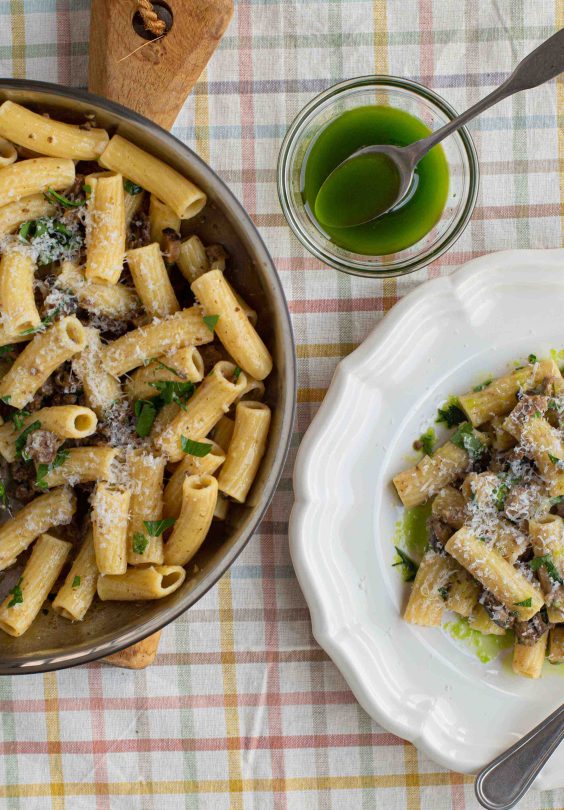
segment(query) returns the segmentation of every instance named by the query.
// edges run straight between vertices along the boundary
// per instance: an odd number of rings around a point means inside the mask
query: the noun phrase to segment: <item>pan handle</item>
[[[157,40],[149,41],[140,16],[138,0],[92,0],[90,39],[89,89],[95,93],[122,104],[147,117],[167,129],[171,128],[185,100],[204,69],[226,29],[233,14],[233,0],[170,0],[145,4],[167,23],[167,32]]]

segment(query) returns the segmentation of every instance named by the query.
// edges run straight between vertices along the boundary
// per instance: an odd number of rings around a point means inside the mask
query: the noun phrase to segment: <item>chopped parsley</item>
[[[91,185],[87,184],[82,185],[82,189],[87,197],[89,197],[90,196],[92,192],[92,188]]]
[[[177,403],[182,409],[194,392],[195,388],[194,384],[189,381],[181,382],[166,380],[157,380],[148,384],[159,392],[159,397],[162,401],[162,405],[173,403]]]
[[[540,410],[536,410],[533,415],[533,418],[542,418],[542,413]]]
[[[22,458],[26,461],[30,460],[25,451],[25,446],[29,435],[41,428],[41,421],[36,420],[22,431],[16,439],[15,444],[16,455]]]
[[[528,357],[528,361],[530,364],[534,364],[538,362],[537,356],[535,354],[531,353]]]
[[[513,602],[514,606],[525,607],[531,607],[532,605],[532,598],[530,597],[520,602],[514,603]]]
[[[164,369],[172,373],[176,376],[182,379],[184,375],[177,370],[172,367],[167,365],[161,361],[159,359],[157,367],[159,369]]]
[[[21,241],[33,247],[37,252],[37,263],[41,266],[60,260],[67,260],[75,256],[82,246],[84,241],[82,236],[76,228],[71,229],[57,218],[51,217],[42,217],[35,220],[25,222],[20,226],[18,234]]]
[[[442,599],[442,600],[446,602],[448,598],[449,594],[449,593],[447,588],[443,586],[438,588],[438,592]]]
[[[51,188],[48,189],[44,196],[49,202],[54,202],[58,203],[65,208],[71,209],[80,207],[85,204],[85,200],[73,201]]]
[[[560,496],[556,496],[549,499],[549,503],[551,507],[555,506],[563,502],[564,500],[564,495],[558,495]]]
[[[404,582],[410,582],[414,580],[418,569],[418,566],[403,550],[396,546],[394,546],[396,552],[400,560],[391,564],[394,567],[402,565],[402,571]]]
[[[1,397],[0,396],[0,401],[1,401],[6,404],[8,404],[9,403],[11,399],[11,395],[5,395]]]
[[[212,333],[214,332],[216,326],[220,316],[216,314],[217,315],[209,315],[203,316],[203,320],[205,324]]]
[[[16,430],[21,430],[25,422],[26,418],[30,416],[30,412],[26,410],[22,410],[20,411],[14,412],[11,416],[14,426]]]
[[[14,346],[12,345],[6,344],[8,345],[1,346],[0,349],[0,357],[4,357],[5,355],[9,354],[14,351]]]
[[[444,407],[438,409],[437,414],[436,423],[445,423],[448,428],[452,428],[466,420],[466,416],[460,406],[459,400],[455,397],[452,397],[446,402]]]
[[[431,426],[426,432],[422,434],[416,442],[414,442],[414,449],[418,450],[422,450],[425,455],[432,456],[437,439],[434,429]]]
[[[65,462],[69,455],[69,451],[66,449],[59,449],[53,461],[49,464],[40,463],[37,467],[36,472],[36,486],[41,489],[47,489],[48,487],[46,480],[46,477],[49,472],[61,466]]]
[[[499,486],[493,491],[492,495],[494,503],[498,511],[503,510],[506,498],[508,494],[510,489],[509,485],[505,482],[501,482]]]
[[[125,178],[123,185],[124,185],[124,189],[128,194],[133,196],[140,194],[143,190],[142,186],[137,185],[130,180]]]
[[[162,518],[164,519],[153,521],[142,521],[148,533],[152,537],[157,537],[163,534],[166,530],[174,525],[176,521],[176,518]]]
[[[475,461],[482,456],[486,449],[486,447],[470,423],[466,422],[459,427],[450,439],[454,444],[467,452],[471,461]]]
[[[552,464],[556,466],[561,470],[564,466],[564,460],[560,459],[552,454],[547,452],[548,457]]]
[[[560,584],[564,584],[564,580],[560,575],[554,563],[551,555],[548,554],[543,556],[537,557],[530,561],[529,566],[532,571],[538,571],[541,567],[545,568],[550,579]]]
[[[21,576],[17,583],[8,593],[13,597],[8,604],[8,608],[14,607],[15,605],[20,604],[24,602],[21,586],[23,579]]]
[[[62,309],[58,307],[51,312],[45,316],[39,325],[23,331],[20,334],[24,335],[37,333],[45,330],[48,326],[52,324]]]
[[[181,447],[184,453],[197,457],[206,457],[212,450],[212,445],[208,443],[204,443],[192,440],[182,435],[181,438]]]
[[[133,538],[132,548],[134,553],[142,555],[145,551],[149,543],[148,539],[143,533],[139,532],[135,532]]]
[[[72,589],[77,589],[81,584],[81,577],[77,575],[73,577],[72,585]]]
[[[237,382],[242,372],[242,370],[238,365],[234,370],[233,374],[233,378],[234,382]]]
[[[473,392],[479,392],[483,390],[489,386],[492,383],[493,379],[490,375],[490,377],[480,384],[472,388]]]
[[[5,483],[0,479],[0,503],[2,504],[2,508],[7,509],[8,507],[8,498]]]
[[[136,400],[134,407],[134,411],[136,418],[136,429],[137,435],[143,438],[148,436],[150,432],[157,414],[157,409],[152,400]]]

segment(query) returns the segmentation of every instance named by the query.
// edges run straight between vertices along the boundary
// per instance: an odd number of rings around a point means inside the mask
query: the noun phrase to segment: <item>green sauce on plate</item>
[[[361,147],[377,144],[407,145],[430,134],[430,130],[418,119],[406,112],[392,107],[374,105],[361,107],[345,112],[322,129],[308,149],[302,170],[302,196],[309,215],[334,244],[352,252],[365,255],[385,255],[398,252],[414,244],[431,231],[440,218],[446,203],[449,185],[448,165],[442,147],[438,146],[420,161],[416,169],[414,183],[406,198],[388,213],[373,221],[351,227],[336,227],[320,224],[315,215],[318,193],[324,181],[340,163]],[[324,209],[317,211],[324,222],[345,221],[363,206],[363,195],[378,194],[384,204],[394,190],[395,176],[386,162],[371,160],[351,170],[358,179],[358,194],[351,194],[346,200],[342,195],[342,190],[336,182],[333,199],[325,193],[320,203]]]

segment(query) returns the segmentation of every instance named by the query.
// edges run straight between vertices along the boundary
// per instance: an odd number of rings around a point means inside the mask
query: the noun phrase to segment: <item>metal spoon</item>
[[[564,739],[564,704],[507,751],[493,761],[478,774],[475,785],[475,793],[480,804],[488,810],[509,810],[523,797],[542,768],[559,745]]]
[[[321,186],[315,203],[316,213],[324,207],[317,202],[329,198],[324,196],[335,194],[342,195],[347,186],[343,172],[355,159],[378,155],[388,159],[386,173],[388,180],[395,167],[397,175],[393,190],[386,195],[374,195],[375,199],[371,201],[369,194],[363,193],[367,203],[363,206],[355,199],[355,212],[351,217],[350,206],[341,222],[320,220],[322,225],[337,227],[349,227],[370,221],[390,211],[409,191],[417,164],[432,148],[476,116],[498,102],[518,92],[544,83],[564,71],[564,29],[561,29],[534,50],[520,62],[508,79],[494,91],[460,115],[427,137],[404,147],[397,147],[390,145],[374,145],[357,150],[332,171]],[[357,171],[351,179],[350,193],[354,194],[354,182],[358,177]],[[356,195],[360,191],[356,186]]]

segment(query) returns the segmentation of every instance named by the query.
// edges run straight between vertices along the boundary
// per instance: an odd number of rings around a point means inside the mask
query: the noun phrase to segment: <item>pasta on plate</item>
[[[463,616],[474,630],[487,635],[514,635],[513,670],[519,676],[539,678],[546,658],[552,663],[564,663],[564,379],[555,360],[530,357],[528,363],[497,379],[491,380],[441,406],[438,419],[454,430],[447,441],[436,449],[431,448],[432,432],[421,437],[426,452],[419,463],[394,477],[393,483],[403,505],[409,509],[431,502],[431,515],[427,522],[428,545],[418,566],[402,549],[397,549],[406,579],[413,582],[404,615],[406,622],[427,627],[440,627],[445,608]]]
[[[184,584],[188,566],[216,522],[228,520],[230,505],[246,503],[267,446],[271,410],[262,400],[273,360],[257,329],[257,314],[224,277],[229,257],[221,245],[205,245],[196,233],[182,239],[182,221],[196,218],[206,205],[206,195],[183,175],[137,146],[87,120],[81,125],[67,124],[8,101],[0,105],[0,504],[0,630],[17,637],[24,633],[52,599],[52,611],[68,621],[84,621],[94,599],[134,601],[164,598]]]

